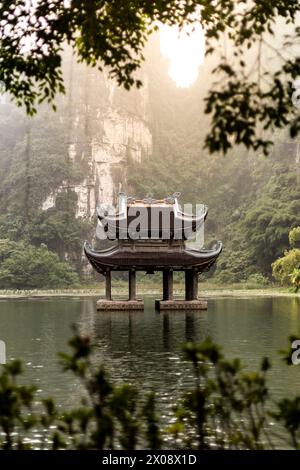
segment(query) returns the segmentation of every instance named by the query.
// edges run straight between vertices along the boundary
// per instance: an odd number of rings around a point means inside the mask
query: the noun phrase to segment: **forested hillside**
[[[81,254],[82,240],[88,232],[90,221],[75,217],[77,197],[72,188],[89,170],[80,160],[70,161],[68,150],[69,116],[68,98],[58,101],[58,110],[56,114],[46,106],[41,107],[36,117],[32,118],[26,117],[23,111],[8,102],[0,105],[0,173],[1,177],[0,198],[1,202],[0,211],[0,238],[28,244],[38,247],[42,243],[46,245],[48,249],[57,253],[63,261],[67,257],[79,273],[81,266]],[[48,195],[62,186],[66,188],[58,194],[54,205],[47,210],[42,206]],[[6,287],[9,283],[2,278],[0,273],[0,278]]]
[[[209,85],[209,64],[202,67],[198,81],[190,89],[177,89],[167,74],[168,62],[158,56],[158,44],[154,40],[148,48],[146,65],[142,71],[146,85],[143,92],[131,92],[129,99],[124,91],[113,90],[114,98],[105,78],[99,73],[86,72],[86,67],[75,65],[68,56],[65,67],[69,85],[68,94],[59,100],[56,114],[44,105],[34,119],[25,118],[22,111],[9,103],[0,105],[0,238],[23,244],[23,249],[34,250],[43,244],[58,255],[61,260],[71,264],[79,276],[83,275],[82,245],[84,240],[94,236],[94,207],[103,193],[109,200],[115,198],[120,187],[135,195],[143,196],[149,191],[160,197],[180,190],[183,202],[206,202],[210,208],[206,228],[206,244],[220,238],[225,245],[214,277],[221,282],[238,282],[256,274],[260,283],[271,276],[271,264],[289,247],[288,234],[290,229],[300,224],[300,156],[299,144],[290,140],[286,131],[272,137],[276,142],[273,153],[268,157],[238,148],[226,156],[209,155],[202,147],[209,123],[204,111],[204,97]],[[0,271],[0,284],[6,287],[15,282],[1,264]],[[8,257],[11,244],[7,243],[7,252],[2,248],[2,261]],[[105,144],[105,152],[97,143],[95,135]],[[71,278],[66,264],[66,278]]]
[[[203,142],[209,126],[209,121],[203,110],[203,101],[209,84],[209,75],[210,65],[201,68],[199,81],[188,90],[177,89],[167,75],[167,63],[156,59],[157,67],[149,69],[154,138],[153,145],[154,149],[152,159],[139,165],[132,163],[129,182],[138,195],[151,191],[160,196],[177,191],[181,191],[183,201],[189,203],[205,202],[210,207],[206,225],[206,244],[219,239],[224,242],[224,249],[213,277],[222,282],[238,282],[252,277],[261,284],[271,279],[271,264],[289,247],[288,236],[290,229],[300,224],[300,141],[292,141],[287,130],[271,136],[275,144],[272,154],[267,158],[262,153],[248,152],[243,148],[237,147],[225,157],[221,155],[211,155],[203,149]]]

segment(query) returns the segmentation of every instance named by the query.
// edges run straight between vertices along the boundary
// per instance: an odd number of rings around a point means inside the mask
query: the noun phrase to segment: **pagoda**
[[[196,238],[204,228],[204,224],[207,214],[207,206],[203,205],[195,214],[183,211],[178,201],[180,194],[178,193],[160,200],[155,199],[151,194],[143,199],[137,199],[120,192],[118,209],[101,206],[97,207],[98,225],[98,238],[114,241],[114,246],[97,251],[91,248],[86,241],[84,247],[85,254],[92,267],[99,273],[105,276],[106,284],[105,299],[100,299],[97,303],[97,310],[142,310],[144,306],[143,301],[136,296],[136,271],[142,271],[151,274],[161,270],[163,274],[163,299],[156,301],[156,309],[161,310],[201,310],[207,308],[207,302],[198,298],[198,275],[210,269],[216,261],[222,250],[222,243],[218,242],[210,249],[206,249],[193,245],[189,241]],[[111,275],[112,271],[128,271],[129,287],[129,298],[125,300],[113,300],[111,290]],[[183,271],[185,275],[185,299],[173,299],[173,275],[174,271]]]

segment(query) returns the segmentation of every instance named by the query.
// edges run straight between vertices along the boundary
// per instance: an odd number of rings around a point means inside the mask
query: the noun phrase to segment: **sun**
[[[177,26],[160,25],[160,47],[162,55],[169,59],[170,63],[168,72],[170,77],[175,81],[178,87],[187,88],[191,86],[197,79],[199,75],[199,67],[204,62],[205,52],[205,37],[203,29],[200,23],[195,23],[185,26],[181,29]]]

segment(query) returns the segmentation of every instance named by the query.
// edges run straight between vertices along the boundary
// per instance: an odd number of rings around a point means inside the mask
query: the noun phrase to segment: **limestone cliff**
[[[150,157],[152,150],[152,135],[149,123],[149,95],[147,77],[143,76],[144,85],[141,89],[128,92],[119,88],[113,81],[107,78],[104,74],[74,63],[74,59],[70,56],[65,67],[68,71],[67,78],[68,92],[62,104],[62,110],[59,116],[66,130],[67,155],[70,167],[81,166],[81,176],[64,180],[62,185],[50,193],[42,203],[42,208],[46,210],[54,206],[57,194],[67,187],[73,190],[77,195],[77,216],[91,218],[95,213],[95,208],[100,201],[109,204],[113,204],[120,189],[126,190],[127,170],[127,163],[129,158],[135,161],[139,162]]]

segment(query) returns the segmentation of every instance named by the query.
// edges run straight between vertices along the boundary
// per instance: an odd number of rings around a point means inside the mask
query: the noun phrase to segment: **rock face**
[[[42,208],[46,210],[54,206],[57,194],[67,186],[77,194],[77,203],[76,216],[90,218],[95,214],[95,210],[98,203],[114,204],[120,190],[126,191],[127,169],[128,159],[139,162],[150,157],[152,150],[152,135],[149,123],[149,93],[146,76],[141,77],[145,85],[140,89],[128,92],[119,88],[113,81],[107,78],[104,74],[74,63],[72,57],[66,62],[68,93],[62,106],[64,110],[60,117],[67,131],[68,155],[70,166],[80,170],[78,175],[65,182],[43,201]]]

